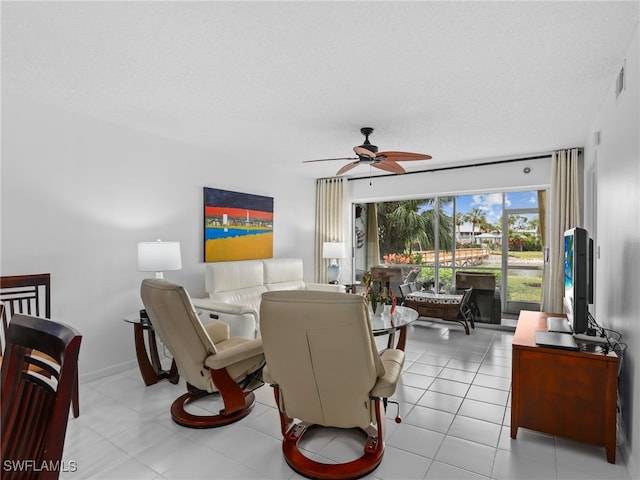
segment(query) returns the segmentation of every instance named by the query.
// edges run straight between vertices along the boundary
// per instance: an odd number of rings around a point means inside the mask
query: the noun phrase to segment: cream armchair
[[[312,478],[358,478],[374,470],[381,462],[384,451],[384,428],[385,417],[382,410],[387,398],[394,393],[404,362],[404,354],[401,350],[389,349],[379,355],[373,338],[364,297],[342,293],[301,290],[269,292],[262,295],[260,326],[266,362],[262,378],[272,385],[280,414],[283,439],[283,453],[288,464],[299,474]],[[362,457],[344,464],[325,464],[312,460],[301,453],[298,444],[306,431],[318,426],[348,429],[356,428],[364,432],[367,438]]]
[[[141,286],[141,297],[150,320],[156,332],[173,356],[180,374],[187,382],[187,393],[179,397],[171,406],[172,419],[180,425],[196,428],[208,428],[221,426],[237,421],[249,414],[253,408],[255,401],[254,393],[248,390],[261,383],[258,378],[264,365],[264,358],[261,340],[237,337],[229,338],[229,326],[223,323],[202,324],[186,291],[180,286],[161,279],[144,279]],[[185,412],[185,405],[205,395],[219,393],[224,403],[224,408],[218,415],[198,416]]]

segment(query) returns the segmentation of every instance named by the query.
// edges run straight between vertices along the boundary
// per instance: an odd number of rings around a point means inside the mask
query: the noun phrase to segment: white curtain
[[[379,241],[379,237],[377,215],[377,206],[375,203],[367,204],[367,250],[367,260],[366,269],[368,270],[375,266],[377,266],[381,263]]]
[[[327,283],[327,267],[330,259],[324,259],[322,253],[323,242],[344,242],[349,252],[349,244],[346,240],[345,227],[348,206],[347,195],[347,181],[343,178],[330,178],[318,179],[316,183],[316,226],[315,249],[315,270],[316,282]],[[344,278],[346,272],[344,268],[340,276]],[[339,260],[340,264],[344,267],[344,260]]]
[[[579,158],[580,152],[578,148],[556,151],[552,155],[552,179],[550,191],[549,214],[550,221],[549,236],[549,290],[543,310],[547,312],[563,313],[564,273],[564,231],[581,225],[581,210],[579,205],[580,199]]]

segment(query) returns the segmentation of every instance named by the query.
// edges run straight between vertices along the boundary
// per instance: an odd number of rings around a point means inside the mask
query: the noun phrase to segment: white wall
[[[595,317],[598,322],[608,328],[620,331],[629,347],[624,358],[620,381],[620,399],[622,403],[622,425],[631,449],[629,468],[632,478],[640,478],[640,384],[640,147],[639,143],[640,115],[639,35],[637,30],[626,54],[626,68],[627,86],[622,95],[616,100],[613,82],[600,112],[592,127],[585,151],[585,169],[587,197],[597,201],[586,201],[585,225],[595,239],[599,257],[596,261],[596,302]],[[596,131],[600,133],[600,145],[595,144]]]
[[[28,100],[4,94],[2,101],[1,257],[0,270],[3,275],[50,272],[52,276],[52,317],[75,327],[84,334],[80,360],[81,381],[115,371],[135,362],[132,326],[123,322],[123,315],[141,308],[138,284],[148,275],[137,271],[137,242],[160,239],[181,241],[183,270],[164,273],[167,279],[183,284],[194,297],[204,295],[202,223],[204,186],[274,197],[274,257],[294,256],[304,258],[306,280],[313,281],[313,254],[315,221],[315,181],[267,171],[242,169],[242,147],[234,154],[223,156],[187,145],[67,112]]]

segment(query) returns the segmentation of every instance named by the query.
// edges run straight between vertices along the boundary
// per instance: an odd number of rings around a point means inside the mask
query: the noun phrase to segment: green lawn
[[[509,299],[511,300],[537,302],[541,302],[542,298],[542,283],[540,277],[510,276],[508,280],[509,286],[508,284]]]
[[[522,259],[538,259],[542,260],[543,256],[543,252],[539,251],[525,251],[521,252],[517,251],[509,251],[508,254],[511,257]]]

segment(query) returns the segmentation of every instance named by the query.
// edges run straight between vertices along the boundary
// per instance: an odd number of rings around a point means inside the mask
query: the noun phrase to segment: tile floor
[[[400,404],[402,424],[394,423],[395,408],[391,404],[387,413],[386,450],[381,465],[367,479],[630,479],[619,451],[617,465],[607,464],[604,449],[521,429],[516,440],[510,439],[510,389],[512,332],[478,327],[467,337],[458,325],[420,321],[410,327],[403,377],[394,397]],[[81,416],[70,420],[65,445],[63,479],[300,479],[282,459],[279,423],[271,388],[266,385],[256,390],[257,406],[248,417],[232,425],[216,429],[200,430],[181,427],[172,422],[169,412],[170,403],[184,392],[184,384],[174,385],[164,381],[146,388],[136,367],[125,372],[80,385]],[[324,429],[309,440],[304,447],[316,456],[330,461],[344,461],[357,457],[359,445],[352,436]],[[214,400],[198,403],[190,408],[217,411],[221,406]]]

